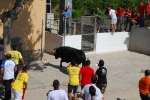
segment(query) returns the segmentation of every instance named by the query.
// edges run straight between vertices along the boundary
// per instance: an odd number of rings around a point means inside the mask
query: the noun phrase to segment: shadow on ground
[[[49,63],[42,63],[46,66],[50,66],[54,68],[61,70],[59,71],[61,72],[67,75],[68,75],[67,70],[66,72],[66,67],[59,68],[61,67],[59,65],[55,65],[48,62]]]
[[[127,100],[125,99],[115,98],[117,99],[115,100]]]

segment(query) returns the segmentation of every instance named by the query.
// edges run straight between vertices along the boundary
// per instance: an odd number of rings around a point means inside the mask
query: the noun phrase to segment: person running
[[[145,70],[145,76],[139,80],[139,92],[141,99],[142,100],[150,100],[150,70]]]
[[[144,15],[145,6],[143,2],[141,0],[139,7],[138,5],[138,9],[140,16],[140,27],[144,27],[144,17],[145,13]]]
[[[11,87],[12,87],[12,91],[14,96],[14,99],[13,100],[24,100],[24,96],[23,93],[24,95],[26,88],[27,90],[28,79],[28,75],[27,70],[28,72],[28,67],[26,66],[24,66],[22,72],[19,73],[16,78],[14,82],[12,82]],[[23,96],[23,99],[22,98]]]
[[[113,35],[116,29],[117,18],[116,15],[117,12],[113,9],[110,8],[112,7],[108,7],[109,13],[110,18],[111,16],[111,25],[112,33]]]
[[[60,85],[58,80],[54,80],[53,83],[54,90],[50,91],[48,94],[47,100],[68,100],[68,98],[66,92],[63,90],[59,89],[59,85]]]
[[[107,85],[107,76],[106,78],[107,74],[107,70],[104,66],[104,61],[102,60],[100,60],[98,64],[99,67],[96,71],[95,75],[99,76],[98,77],[97,86],[101,91],[101,92],[103,95],[103,100],[104,100],[104,95]]]
[[[82,90],[83,88],[86,84],[90,84],[91,82],[91,78],[94,74],[94,70],[90,67],[90,62],[91,64],[90,60],[86,60],[85,64],[86,62],[86,65],[85,66],[81,68],[80,72],[80,76],[79,76],[81,88]]]
[[[95,75],[94,74],[91,78],[91,83],[84,86],[84,87],[81,92],[81,94],[80,94],[83,99],[87,100],[91,100],[91,96],[89,91],[89,87],[92,86],[94,86],[96,90],[96,97],[101,98],[98,100],[101,100],[103,96],[102,95],[101,91],[100,90],[96,85],[97,80],[97,76]]]
[[[99,33],[100,29],[100,20],[102,19],[100,19],[102,16],[102,12],[98,6],[94,12],[94,15],[96,19],[97,27],[97,33]]]
[[[14,78],[14,73],[17,69],[16,64],[12,59],[11,61],[11,54],[7,54],[6,56],[6,60],[3,61],[1,67],[0,79],[1,78],[3,78],[3,82],[5,89],[5,99],[3,100],[10,100],[11,98],[11,84]]]
[[[69,75],[68,91],[68,96],[69,100],[72,100],[72,96],[71,93],[73,89],[74,99],[75,100],[77,99],[77,91],[79,84],[79,75],[80,69],[76,63],[75,59],[74,61],[73,59],[71,62],[67,67],[67,69],[66,69]]]
[[[19,59],[21,61],[23,66],[25,66],[23,58],[21,54],[18,50],[18,49],[17,45],[13,45],[13,50],[11,50],[5,53],[5,55],[9,53],[10,55],[11,53],[12,59],[17,65],[17,71],[15,73],[15,78],[16,78],[19,72]]]

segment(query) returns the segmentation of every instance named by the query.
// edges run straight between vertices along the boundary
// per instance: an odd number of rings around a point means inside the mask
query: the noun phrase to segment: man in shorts
[[[15,73],[15,78],[16,78],[19,72],[19,59],[21,61],[23,66],[25,66],[23,58],[21,54],[18,50],[18,49],[17,45],[13,45],[13,50],[11,50],[5,53],[4,55],[9,54],[7,53],[11,54],[12,58],[12,59],[17,65],[17,71]]]
[[[96,19],[97,25],[97,33],[99,33],[100,29],[100,19],[102,16],[102,10],[101,12],[98,6],[94,12],[94,15]]]
[[[79,75],[80,69],[78,65],[77,65],[75,60],[70,61],[72,62],[67,66],[67,69],[66,69],[69,75],[68,91],[68,96],[69,100],[72,100],[72,96],[71,93],[73,89],[74,99],[75,100],[77,99],[77,91],[79,84]]]
[[[103,95],[103,100],[104,100],[104,95],[107,85],[107,76],[106,78],[107,74],[107,70],[104,66],[103,68],[104,64],[104,61],[102,60],[100,60],[98,64],[99,68],[95,71],[97,72],[94,74],[98,76],[97,86],[101,91],[101,92]]]
[[[145,23],[148,29],[150,29],[150,0],[148,0],[148,2],[145,6],[145,14],[146,20],[145,18]]]
[[[112,33],[113,35],[116,29],[117,18],[116,15],[117,12],[114,10],[110,8],[112,7],[108,7],[109,13],[110,18],[111,16],[111,25]]]
[[[23,96],[25,92],[26,88],[27,90],[28,79],[28,75],[27,70],[28,72],[28,67],[26,66],[24,66],[22,72],[20,72],[15,80],[12,84],[12,89],[14,97],[14,99],[12,100],[24,100],[24,96]]]

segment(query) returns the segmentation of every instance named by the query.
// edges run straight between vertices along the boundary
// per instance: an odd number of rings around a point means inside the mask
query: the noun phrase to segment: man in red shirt
[[[145,6],[143,2],[140,2],[140,6],[139,4],[138,9],[140,16],[140,27],[144,27],[144,12]]]
[[[82,90],[83,88],[86,84],[90,84],[91,82],[91,78],[94,74],[94,70],[90,67],[90,60],[88,60],[84,63],[87,64],[85,66],[81,68],[79,78],[79,80],[81,87]]]
[[[130,21],[129,19],[131,16],[131,12],[129,8],[126,10],[125,9],[124,15],[124,19],[123,17],[124,23],[124,31],[127,31],[127,28]]]
[[[117,29],[118,27],[121,32],[122,30],[122,25],[123,27],[122,19],[124,11],[124,10],[120,5],[117,10],[117,21],[118,19],[117,24]]]
[[[146,15],[145,23],[148,29],[150,29],[150,0],[148,0],[148,4],[145,5],[145,17]]]
[[[135,11],[134,14],[130,19],[129,17],[130,21],[130,27],[129,32],[131,29],[132,24],[133,26],[133,28],[137,26],[136,25],[140,24],[139,23],[139,17]]]

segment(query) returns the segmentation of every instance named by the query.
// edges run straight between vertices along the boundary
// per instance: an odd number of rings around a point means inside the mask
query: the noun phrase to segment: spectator
[[[97,33],[99,33],[100,29],[100,20],[102,19],[100,19],[102,16],[102,10],[101,12],[98,6],[94,12],[94,15],[96,19],[97,25]]]
[[[0,66],[1,66],[3,58],[3,53],[4,49],[3,40],[1,40],[0,43]]]
[[[89,88],[89,92],[91,96],[91,100],[102,100],[98,97],[96,97],[96,90],[94,86],[90,86]]]
[[[54,90],[53,90],[48,93],[48,97],[47,100],[68,100],[68,98],[66,92],[63,90],[59,89],[59,81],[58,80],[54,80],[53,83]]]
[[[141,78],[139,82],[139,90],[140,96],[142,100],[150,100],[150,95],[149,97],[150,93],[150,70],[145,70],[145,77]]]
[[[129,18],[131,17],[131,12],[129,8],[126,10],[125,9],[124,16],[124,31],[128,31],[127,30],[128,25],[130,22]]]
[[[145,14],[146,18],[145,20],[145,24],[149,30],[150,28],[150,0],[148,0],[148,2],[145,6]]]
[[[136,11],[136,8],[133,8],[131,12],[131,17],[132,17],[136,16],[134,15]]]
[[[11,53],[12,59],[17,65],[17,71],[15,73],[15,78],[16,78],[19,72],[19,59],[21,61],[23,66],[25,66],[23,58],[21,54],[18,50],[18,49],[17,45],[13,45],[13,50],[11,50],[5,53],[5,55],[9,53],[10,55]]]
[[[28,78],[28,73],[27,75],[28,67],[26,66],[24,66],[22,72],[20,72],[17,76],[15,80],[12,84],[12,89],[14,97],[14,100],[24,100],[24,96],[23,93],[24,95],[26,88],[27,90]]]
[[[122,29],[123,25],[123,20],[122,22],[124,10],[120,5],[117,10],[117,21],[118,19],[117,24],[117,29],[118,27],[120,31],[124,30]]]
[[[134,14],[132,17],[133,18],[129,18],[130,20],[130,24],[129,31],[131,31],[131,27],[133,24],[133,28],[137,27],[135,26],[139,24],[139,17],[135,11]]]
[[[144,27],[144,12],[145,6],[143,2],[141,0],[139,7],[138,5],[138,9],[140,16],[140,27]]]
[[[80,78],[79,76],[81,88],[82,90],[83,88],[86,84],[90,84],[91,82],[91,78],[94,74],[94,70],[90,67],[90,62],[91,64],[90,60],[86,60],[85,64],[86,62],[86,66],[82,67],[80,71]]]
[[[110,18],[111,16],[111,23],[112,33],[113,35],[116,29],[116,25],[117,21],[116,12],[115,10],[111,9],[111,7],[108,7],[109,13]]]
[[[98,77],[97,86],[101,91],[101,92],[103,95],[103,100],[104,100],[104,95],[107,85],[107,76],[106,78],[107,74],[107,70],[104,66],[104,61],[102,60],[100,60],[98,64],[99,67],[96,71],[95,75],[99,76]]]
[[[66,33],[65,34],[69,35],[69,20],[71,16],[71,11],[69,10],[69,6],[66,6],[66,7],[65,11],[64,9],[61,15],[63,16],[63,21],[62,25],[63,29],[62,27],[63,34],[62,35],[64,34],[64,22],[66,18]]]
[[[83,89],[82,88],[81,97],[86,100],[91,100],[91,96],[89,91],[89,87],[92,86],[94,86],[96,90],[96,97],[101,98],[99,100],[103,99],[102,98],[102,94],[100,90],[99,91],[99,87],[98,89],[95,84],[96,84],[97,80],[97,76],[95,75],[94,74],[91,78],[91,84],[89,84],[85,85]]]
[[[11,98],[11,84],[14,78],[14,72],[18,69],[16,67],[16,63],[15,62],[11,60],[11,54],[8,53],[6,56],[6,60],[3,61],[1,67],[1,74],[0,78],[2,78],[3,75],[3,81],[5,89],[5,99],[3,100],[10,100]]]
[[[77,91],[79,84],[79,75],[80,69],[76,63],[76,61],[74,60],[72,61],[71,62],[67,67],[67,71],[69,75],[68,91],[68,96],[69,100],[72,100],[72,96],[71,93],[73,89],[74,99],[75,100],[77,99]]]

